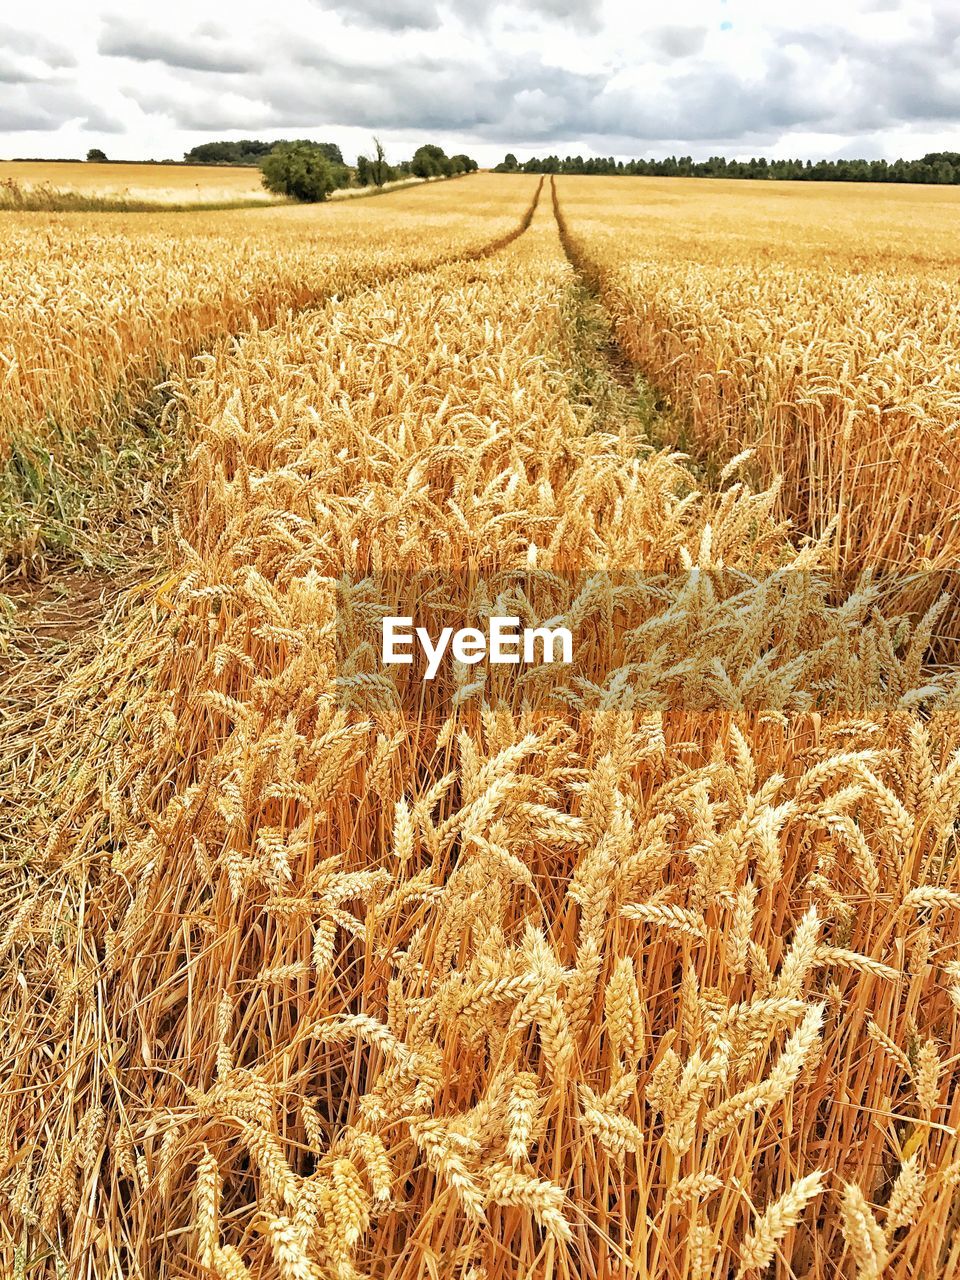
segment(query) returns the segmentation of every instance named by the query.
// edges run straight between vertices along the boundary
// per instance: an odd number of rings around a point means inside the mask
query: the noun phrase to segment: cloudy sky
[[[934,148],[960,149],[960,0],[808,0],[787,4],[761,0],[527,0],[161,0],[34,0],[0,7],[0,156],[72,156],[99,145],[113,158],[179,157],[185,149],[208,138],[304,136],[337,141],[350,161],[377,131],[395,161],[427,139],[491,164],[513,149],[520,157],[547,152],[615,155],[712,154],[915,156]]]

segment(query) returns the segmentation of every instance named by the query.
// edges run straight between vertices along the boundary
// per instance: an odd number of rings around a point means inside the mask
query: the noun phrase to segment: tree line
[[[301,139],[217,141],[199,144],[184,153],[184,162],[192,164],[230,165],[256,165],[262,169],[264,184],[268,190],[304,201],[323,200],[334,190],[349,187],[374,187],[411,177],[427,178],[446,177],[477,171],[477,161],[464,154],[449,156],[437,144],[425,144],[416,149],[412,157],[395,164],[389,163],[379,139],[373,138],[373,156],[359,155],[354,166],[348,165],[338,144]]]
[[[671,156],[661,160],[617,160],[613,157],[586,158],[579,156],[534,158],[522,163],[510,152],[494,171],[557,174],[617,174],[650,176],[753,179],[954,184],[960,183],[960,152],[930,152],[917,160],[885,160],[847,159],[810,161],[797,159],[769,160],[763,157],[743,161],[714,156],[705,161],[695,161],[689,156]]]

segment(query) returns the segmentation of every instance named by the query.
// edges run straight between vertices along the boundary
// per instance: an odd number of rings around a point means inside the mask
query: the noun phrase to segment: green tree
[[[108,158],[103,150],[99,148],[90,148],[86,155],[86,160],[89,162],[106,162]]]
[[[336,169],[327,156],[316,144],[305,142],[291,142],[277,145],[262,161],[262,181],[267,190],[275,194],[286,195],[303,202],[325,201],[337,184]]]
[[[450,162],[441,147],[434,144],[425,144],[415,150],[412,160],[412,170],[415,175],[422,178],[445,176],[450,173]]]
[[[358,155],[356,167],[357,182],[359,186],[363,187],[374,184],[374,166],[370,159],[364,155]]]
[[[318,148],[332,164],[337,166],[346,167],[341,148],[336,143],[323,142],[319,142],[315,144]]]
[[[184,153],[184,160],[190,163],[254,165],[259,164],[262,158],[277,148],[290,143],[290,139],[279,139],[275,142],[252,139],[242,139],[238,141],[220,140],[198,144]],[[318,149],[334,166],[342,169],[346,168],[340,147],[334,143],[298,139],[291,141]]]
[[[388,168],[385,156],[385,150],[379,138],[374,136],[375,155],[373,181],[379,186],[383,186],[388,177]]]

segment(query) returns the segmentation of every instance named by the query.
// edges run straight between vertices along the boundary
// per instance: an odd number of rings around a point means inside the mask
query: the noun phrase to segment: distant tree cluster
[[[373,158],[361,154],[354,169],[346,166],[339,151],[333,144],[315,143],[303,140],[275,144],[261,162],[264,185],[272,192],[291,196],[302,201],[323,201],[334,190],[351,186],[366,187],[381,187],[388,183],[410,177],[428,178],[453,176],[478,170],[477,162],[466,155],[447,157],[442,148],[431,143],[418,148],[411,160],[392,165],[387,162],[383,145],[375,137]]]
[[[416,176],[425,178],[457,175],[461,173],[476,171],[478,167],[477,162],[462,153],[448,158],[441,147],[427,143],[416,150],[411,162],[412,173]]]
[[[839,181],[950,184],[960,184],[960,152],[932,152],[917,160],[819,160],[768,160],[762,157],[741,161],[715,156],[705,161],[695,161],[689,156],[652,160],[617,161],[613,157],[585,158],[578,156],[533,158],[521,164],[513,153],[508,153],[494,171],[558,174],[618,174],[652,176],[823,181]]]
[[[379,185],[411,176],[426,178],[454,176],[463,173],[475,172],[478,168],[477,161],[463,154],[448,157],[440,146],[433,144],[425,144],[416,150],[411,160],[394,165],[386,164],[382,147],[378,140],[374,139],[376,150],[374,158],[362,155],[357,158],[356,179],[359,186]]]
[[[283,139],[271,142],[249,139],[234,142],[216,141],[200,144],[184,153],[184,162],[194,164],[260,166],[265,187],[273,193],[287,195],[302,201],[325,200],[333,190],[351,186],[379,186],[408,177],[446,177],[477,171],[477,161],[463,154],[448,157],[440,146],[428,143],[418,148],[411,159],[395,164],[388,163],[382,143],[374,137],[374,156],[359,155],[355,168],[347,166],[339,146],[333,143]]]
[[[197,145],[184,153],[184,162],[196,164],[256,166],[277,144],[253,139],[245,139],[238,141],[214,141]]]

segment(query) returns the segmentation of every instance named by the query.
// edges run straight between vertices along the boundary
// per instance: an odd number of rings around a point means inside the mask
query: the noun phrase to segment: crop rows
[[[365,282],[404,271],[428,268],[445,259],[478,253],[516,228],[516,208],[481,178],[470,190],[475,199],[470,220],[461,218],[460,197],[432,192],[428,210],[418,190],[341,207],[208,214],[4,216],[5,239],[0,262],[6,285],[0,309],[0,550],[4,557],[29,561],[57,551],[57,539],[47,525],[62,526],[66,494],[98,458],[142,445],[143,429],[131,424],[155,382],[184,372],[192,358],[222,336],[276,321],[285,313],[349,292]],[[527,199],[533,196],[535,180],[529,179]]]
[[[593,276],[613,317],[619,346],[678,407],[690,451],[719,466],[749,447],[762,482],[780,481],[777,512],[816,536],[833,529],[834,566],[851,580],[866,569],[888,577],[903,606],[923,608],[947,585],[956,590],[955,570],[960,542],[960,463],[956,435],[960,401],[960,326],[954,301],[955,256],[949,240],[953,207],[939,193],[871,199],[866,189],[854,194],[749,195],[739,192],[677,202],[662,198],[617,223],[606,219],[598,185],[563,179],[556,184],[578,257]]]

